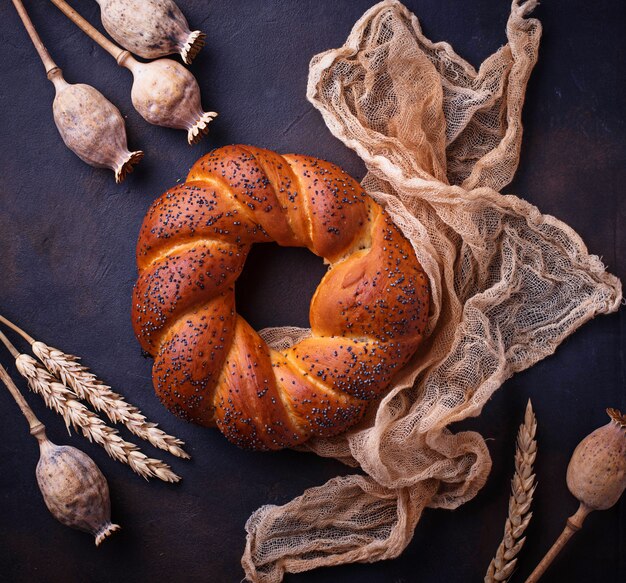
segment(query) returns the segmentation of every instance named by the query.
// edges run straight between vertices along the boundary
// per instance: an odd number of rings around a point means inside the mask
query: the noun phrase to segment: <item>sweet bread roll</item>
[[[207,154],[192,167],[186,182],[167,191],[150,207],[141,229],[137,250],[138,277],[133,296],[133,325],[142,348],[154,357],[153,376],[155,391],[165,406],[180,417],[207,426],[217,426],[230,441],[242,447],[266,450],[294,446],[314,436],[331,436],[346,430],[361,418],[369,401],[380,395],[422,342],[429,310],[429,285],[411,245],[380,206],[367,196],[358,183],[335,165],[312,157],[280,154],[249,146],[228,146]],[[303,246],[325,259],[330,268],[316,290],[310,306],[311,335],[282,353],[272,350],[235,310],[234,286],[252,244],[270,241],[286,246]]]

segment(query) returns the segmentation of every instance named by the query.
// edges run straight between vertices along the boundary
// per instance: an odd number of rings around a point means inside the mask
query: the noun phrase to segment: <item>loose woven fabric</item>
[[[312,440],[306,447],[322,456],[334,457],[363,470],[364,474],[333,479],[282,506],[265,506],[253,513],[246,526],[248,537],[242,563],[249,581],[268,583],[281,581],[284,573],[356,561],[369,562],[398,556],[409,543],[424,507],[453,509],[475,496],[485,482],[492,463],[483,438],[475,432],[451,433],[448,424],[478,414],[491,395],[506,379],[554,352],[563,339],[595,315],[618,310],[622,286],[587,249],[574,230],[519,198],[497,193],[511,181],[518,164],[522,133],[521,113],[527,81],[537,58],[541,29],[538,20],[526,18],[537,2],[513,3],[507,27],[508,44],[486,60],[477,72],[445,43],[431,43],[422,33],[417,18],[396,0],[387,0],[374,6],[357,22],[344,47],[315,56],[310,65],[308,98],[321,112],[330,131],[363,159],[369,171],[362,185],[387,210],[412,243],[431,283],[432,305],[428,340],[366,419],[351,432],[329,439]],[[277,346],[287,346],[307,333],[303,329],[265,330],[265,338]]]

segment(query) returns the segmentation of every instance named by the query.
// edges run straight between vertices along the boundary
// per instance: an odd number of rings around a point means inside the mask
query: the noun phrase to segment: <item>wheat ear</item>
[[[484,579],[485,583],[502,582],[507,582],[517,564],[517,557],[526,539],[523,535],[532,517],[530,510],[536,485],[535,476],[533,469],[537,451],[537,446],[535,438],[537,424],[530,399],[526,408],[524,420],[519,429],[515,457],[515,473],[511,483],[512,492],[509,501],[508,515],[504,530],[504,536],[490,565]]]
[[[62,416],[68,429],[70,425],[82,432],[85,437],[103,447],[112,458],[129,465],[131,469],[144,478],[156,477],[166,482],[178,482],[181,478],[174,473],[168,465],[159,460],[148,457],[140,451],[137,446],[124,440],[115,429],[109,427],[94,413],[88,409],[78,400],[74,392],[62,384],[31,356],[23,353],[16,356],[16,366],[21,375],[25,377],[32,391],[42,396],[47,406]]]
[[[0,323],[4,324],[19,334],[30,344],[33,351],[51,373],[74,391],[77,397],[86,400],[98,411],[103,411],[113,423],[121,422],[133,433],[139,437],[148,441],[156,447],[184,459],[191,458],[182,448],[184,442],[164,432],[154,423],[148,421],[138,408],[127,402],[124,398],[102,382],[83,365],[78,362],[79,358],[65,353],[36,340],[21,328],[0,314]],[[2,335],[3,341],[11,351],[6,336]]]
[[[34,341],[31,347],[34,354],[40,359],[47,369],[75,392],[78,397],[87,401],[98,411],[102,411],[114,423],[121,423],[128,428],[130,432],[147,441],[157,448],[164,450],[180,458],[188,459],[191,457],[180,447],[185,444],[179,439],[164,432],[154,423],[148,421],[138,408],[125,401],[123,397],[101,381],[83,365],[78,362],[79,358],[48,346],[42,342]]]

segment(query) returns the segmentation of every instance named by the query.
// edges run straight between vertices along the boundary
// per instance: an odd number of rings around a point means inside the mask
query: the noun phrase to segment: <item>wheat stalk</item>
[[[147,441],[157,448],[164,450],[180,458],[188,459],[191,457],[180,447],[185,444],[179,439],[164,432],[154,423],[148,421],[138,408],[125,401],[123,397],[101,381],[83,365],[78,362],[79,358],[48,346],[42,342],[34,341],[31,347],[33,352],[42,362],[49,371],[60,379],[62,383],[71,388],[79,398],[87,401],[98,411],[102,411],[114,423],[121,423],[128,428],[130,432]]]
[[[166,482],[178,482],[181,478],[174,473],[168,465],[159,460],[148,457],[140,451],[137,446],[124,440],[115,429],[108,427],[100,418],[81,403],[74,392],[61,383],[30,355],[18,354],[16,358],[16,366],[21,375],[25,377],[31,390],[43,397],[44,401],[48,407],[62,416],[68,428],[71,426],[81,431],[86,438],[102,446],[110,457],[129,465],[131,469],[144,478],[156,477]]]
[[[530,399],[526,408],[524,420],[519,429],[515,457],[515,473],[511,483],[512,492],[509,501],[508,516],[505,525],[503,538],[484,578],[485,583],[502,582],[507,582],[517,564],[517,557],[526,539],[523,535],[532,517],[530,510],[536,485],[535,476],[533,469],[537,451],[537,446],[535,438],[537,424]]]
[[[51,374],[55,375],[62,383],[73,390],[75,396],[88,402],[98,411],[102,411],[114,423],[122,423],[134,434],[155,446],[178,457],[186,459],[190,457],[181,446],[185,443],[158,428],[157,424],[148,421],[138,408],[127,402],[123,397],[101,381],[83,365],[78,362],[79,358],[37,341],[18,326],[0,314],[0,323],[4,324],[22,336],[31,346],[34,353],[41,361]],[[19,353],[0,331],[0,339],[16,358]]]

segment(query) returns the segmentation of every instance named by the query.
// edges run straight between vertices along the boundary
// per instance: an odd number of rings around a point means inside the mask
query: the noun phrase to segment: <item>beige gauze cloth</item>
[[[386,0],[374,6],[356,23],[344,47],[315,56],[310,63],[308,98],[322,114],[329,130],[362,158],[369,170],[362,185],[375,200],[385,207],[410,241],[431,282],[432,300],[428,339],[366,419],[354,429],[336,438],[315,440],[305,448],[362,469],[362,473],[333,479],[282,506],[268,505],[259,509],[248,519],[246,548],[242,563],[249,581],[267,583],[281,582],[284,574],[350,562],[371,562],[398,556],[407,545],[425,507],[454,509],[476,495],[487,479],[492,464],[484,439],[475,432],[451,433],[448,424],[478,414],[491,395],[508,378],[552,353],[568,335],[597,314],[617,311],[621,298],[621,286],[571,228],[516,196],[498,194],[512,179],[518,163],[522,135],[521,114],[528,77],[536,61],[541,32],[539,20],[526,18],[537,2],[514,0],[507,26],[508,44],[486,60],[477,72],[445,43],[433,43],[423,36],[417,18],[396,0]],[[282,349],[307,334],[305,329],[265,329],[264,338]]]

